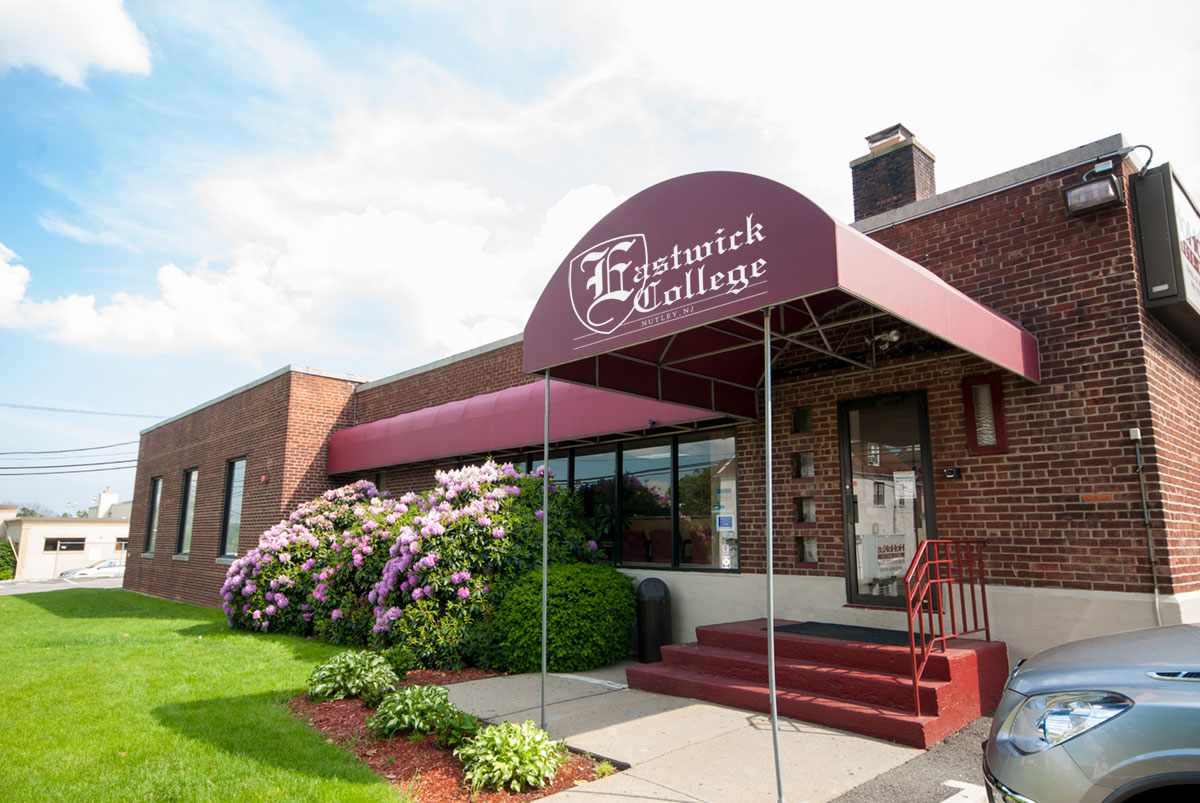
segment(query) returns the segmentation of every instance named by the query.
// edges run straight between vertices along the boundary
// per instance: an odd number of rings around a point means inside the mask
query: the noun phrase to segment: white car
[[[125,572],[125,561],[116,559],[109,559],[84,568],[68,570],[61,573],[60,577],[68,579],[74,579],[90,577],[123,577]]]

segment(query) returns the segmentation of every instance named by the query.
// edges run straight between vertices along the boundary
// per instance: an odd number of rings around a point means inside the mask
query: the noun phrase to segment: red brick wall
[[[357,423],[364,423],[537,381],[536,377],[525,374],[522,369],[522,345],[519,341],[460,361],[359,392],[357,402]]]
[[[226,466],[229,459],[246,458],[245,480],[238,553],[253,547],[262,532],[279,521],[296,502],[310,498],[328,487],[325,480],[324,449],[334,422],[344,420],[353,383],[289,372],[146,433],[141,438],[124,587],[157,596],[214,606],[228,566],[217,562],[224,504]],[[194,467],[199,470],[190,553],[187,560],[174,559],[179,528],[183,472]],[[141,557],[147,528],[151,478],[163,477],[156,548],[152,557]]]
[[[933,468],[962,467],[962,479],[934,478],[939,537],[982,537],[988,539],[989,578],[1003,584],[1121,591],[1149,591],[1151,586],[1134,451],[1127,434],[1130,427],[1152,428],[1151,401],[1143,383],[1140,300],[1129,215],[1120,208],[1068,220],[1063,210],[1062,187],[1077,181],[1082,167],[873,233],[876,240],[922,264],[980,302],[1022,323],[1039,339],[1044,377],[1040,386],[1006,375],[1002,387],[1009,446],[1008,454],[971,456],[967,453],[960,379],[997,370],[969,355],[898,365],[875,372],[841,371],[775,383],[776,566],[782,574],[844,575],[836,402],[888,392],[923,389],[928,392]],[[743,570],[762,571],[765,565],[762,425],[749,423],[739,428],[739,516]],[[816,478],[802,481],[791,478],[791,456],[797,449],[815,452]],[[816,535],[819,554],[818,566],[797,566],[796,535]],[[817,507],[816,525],[794,525],[794,496],[814,496]],[[813,435],[790,435],[790,408],[812,407]],[[1176,547],[1171,558],[1195,567],[1196,555]],[[1198,446],[1190,432],[1181,453]],[[1155,500],[1152,514],[1161,522],[1161,508]],[[1193,463],[1181,470],[1199,476]],[[1163,382],[1177,388],[1178,376]]]
[[[282,498],[284,511],[289,511],[319,495],[332,486],[327,471],[328,443],[332,432],[351,425],[353,418],[355,385],[351,382],[307,374],[291,373],[291,397],[288,412],[285,465],[282,474],[283,489]]]
[[[1156,534],[1164,537],[1157,540],[1160,580],[1164,589],[1178,593],[1200,590],[1200,466],[1200,359],[1156,320],[1147,316],[1145,323],[1146,357],[1153,410],[1153,422],[1149,430],[1143,429],[1144,444],[1156,458],[1147,478]],[[1163,515],[1161,523],[1155,512],[1161,506]]]

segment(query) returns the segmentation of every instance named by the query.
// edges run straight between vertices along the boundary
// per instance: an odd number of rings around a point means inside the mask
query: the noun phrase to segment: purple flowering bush
[[[374,604],[375,622],[373,630],[381,643],[403,643],[424,666],[461,667],[473,626],[493,609],[509,584],[530,568],[540,564],[542,529],[544,516],[541,472],[528,476],[514,469],[511,464],[488,463],[437,474],[438,486],[421,497],[411,494],[401,499],[417,510],[410,525],[399,526],[381,577],[368,598]],[[549,510],[550,562],[594,561],[597,552],[583,525],[580,506],[574,494],[558,491],[551,494]]]
[[[287,518],[263,533],[257,546],[233,562],[221,590],[223,608],[232,627],[304,634],[314,633],[314,619],[340,619],[348,612],[357,613],[352,588],[358,573],[370,574],[367,558],[374,554],[376,541],[385,542],[389,536],[387,521],[403,515],[400,504],[380,496],[372,482],[361,481],[330,491],[298,508]]]
[[[492,612],[508,586],[525,571],[540,564],[543,511],[540,473],[528,477],[508,464],[488,463],[437,474],[438,487],[423,494],[409,493],[395,500],[378,494],[373,484],[364,480],[331,491],[306,504],[263,534],[258,545],[231,565],[221,592],[228,621],[234,627],[314,635],[334,643],[377,647],[404,646],[422,666],[460,667],[475,624]],[[570,492],[552,493],[549,514],[551,563],[595,561],[596,547],[583,526],[578,498]]]

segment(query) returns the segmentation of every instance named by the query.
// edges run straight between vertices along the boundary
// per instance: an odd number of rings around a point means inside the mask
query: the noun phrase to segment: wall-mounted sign
[[[894,491],[896,500],[916,500],[916,471],[899,471],[893,472]]]
[[[1147,310],[1194,349],[1200,351],[1200,212],[1168,163],[1131,178],[1130,184],[1136,218],[1145,302]]]

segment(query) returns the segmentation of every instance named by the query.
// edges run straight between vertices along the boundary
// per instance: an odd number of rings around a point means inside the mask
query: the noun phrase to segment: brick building
[[[931,312],[906,316],[843,293],[829,309],[807,312],[824,323],[772,350],[775,611],[783,618],[905,629],[902,577],[922,539],[984,539],[992,636],[1008,643],[1010,659],[1074,638],[1161,623],[1200,621],[1200,420],[1200,362],[1184,290],[1146,281],[1149,230],[1136,154],[1118,134],[950,192],[935,193],[932,154],[900,125],[868,138],[871,152],[852,163],[857,229],[948,300],[967,299],[979,327],[1002,321],[1032,367],[1022,373],[984,348],[961,347]],[[126,588],[214,606],[227,563],[297,504],[327,488],[365,477],[396,493],[429,487],[435,471],[491,455],[529,467],[541,461],[541,381],[527,373],[529,343],[519,336],[377,381],[289,367],[142,432]],[[761,617],[766,560],[764,423],[742,403],[704,407],[659,384],[655,402],[640,402],[599,387],[550,413],[561,427],[551,446],[555,481],[578,487],[607,555],[633,577],[663,577],[671,589],[676,640],[687,640],[696,625]],[[1113,195],[1079,212],[1067,210],[1065,190],[1102,183]],[[571,418],[562,408],[612,413],[603,432]],[[749,264],[699,283],[714,289],[758,271]],[[762,385],[736,389],[762,410]],[[707,251],[738,246],[718,230]],[[591,384],[559,367],[556,379]],[[754,239],[753,221],[747,216],[745,245]],[[701,381],[681,373],[678,388]]]

